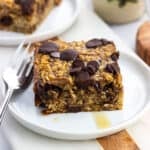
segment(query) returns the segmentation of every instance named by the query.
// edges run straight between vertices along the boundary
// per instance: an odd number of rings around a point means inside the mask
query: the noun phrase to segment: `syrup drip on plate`
[[[109,119],[106,114],[98,112],[94,112],[92,113],[93,117],[93,118],[96,124],[97,128],[106,128],[110,127],[111,123]]]

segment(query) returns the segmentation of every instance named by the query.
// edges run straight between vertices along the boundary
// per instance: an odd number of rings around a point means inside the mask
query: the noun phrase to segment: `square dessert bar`
[[[115,110],[122,109],[123,101],[123,93],[122,78],[119,67],[117,61],[119,57],[119,53],[116,50],[115,45],[111,42],[104,39],[93,39],[86,42],[82,41],[65,42],[61,40],[58,39],[54,40],[49,40],[45,42],[36,44],[35,47],[34,74],[34,85],[35,101],[35,105],[41,107],[43,114],[72,112],[91,111],[111,110]]]
[[[47,16],[49,12],[54,6],[59,4],[61,0],[0,0],[0,29],[8,30],[13,31],[26,33],[30,33],[34,31],[39,23]]]

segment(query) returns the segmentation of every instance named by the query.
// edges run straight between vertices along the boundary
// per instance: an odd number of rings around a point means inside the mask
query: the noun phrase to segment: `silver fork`
[[[30,81],[27,80],[31,80],[33,65],[33,53],[29,53],[29,49],[31,45],[30,42],[24,49],[24,45],[25,41],[23,41],[19,46],[15,53],[13,58],[10,63],[10,66],[7,68],[5,70],[2,75],[2,77],[4,81],[8,88],[6,94],[6,95],[0,109],[0,126],[4,118],[5,114],[6,111],[11,98],[15,90],[24,88],[28,85],[25,84]]]

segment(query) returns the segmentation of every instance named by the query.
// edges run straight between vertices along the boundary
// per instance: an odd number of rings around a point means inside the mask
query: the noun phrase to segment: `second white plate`
[[[0,30],[0,45],[7,45],[5,46],[11,45],[15,45],[20,44],[22,40],[26,39],[26,42],[30,41],[38,41],[53,37],[58,35],[63,32],[71,26],[74,22],[79,14],[79,0],[62,0],[61,4],[57,7],[52,10],[48,16],[37,29],[34,33],[30,35],[26,35],[21,33],[12,32],[4,31]]]
[[[150,80],[150,73],[149,69],[138,57],[133,54],[128,54],[122,51],[119,63],[121,67],[121,71],[123,76],[124,94],[124,105],[123,110],[115,111],[108,111],[98,112],[101,121],[104,117],[109,123],[110,124],[104,127],[102,126],[100,121],[100,127],[98,127],[93,117],[93,113],[77,113],[59,114],[55,114],[44,116],[40,113],[39,108],[34,107],[34,96],[33,91],[31,87],[24,92],[23,93],[19,93],[13,98],[13,102],[10,104],[10,108],[11,112],[16,119],[23,125],[32,130],[36,132],[47,136],[52,137],[63,139],[67,139],[82,140],[100,137],[108,135],[121,130],[137,120],[150,105],[150,97],[149,93],[150,89],[150,84],[146,83]]]

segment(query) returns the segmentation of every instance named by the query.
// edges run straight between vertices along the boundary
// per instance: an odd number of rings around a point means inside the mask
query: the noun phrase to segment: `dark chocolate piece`
[[[75,68],[71,68],[70,71],[70,75],[76,75],[80,72],[82,68],[81,67],[77,67]]]
[[[61,51],[60,59],[63,60],[69,61],[74,60],[77,58],[78,54],[78,52],[76,50],[72,49],[68,49],[64,50],[62,53]]]
[[[96,61],[91,61],[87,63],[87,70],[90,75],[94,75],[97,71],[99,67],[99,63]]]
[[[112,64],[107,64],[105,70],[107,72],[111,73],[115,75],[120,72],[120,69],[117,63],[110,63]]]
[[[50,54],[50,53],[58,51],[59,48],[58,45],[52,42],[48,42],[46,43],[45,43],[39,47],[39,51],[37,52],[45,54]]]
[[[46,107],[45,103],[41,103],[39,106],[39,107],[43,108],[47,108]]]
[[[88,40],[90,41],[86,42],[86,47],[89,48],[95,48],[103,45],[102,41],[99,39],[91,39],[93,40]]]
[[[79,67],[84,68],[85,66],[84,62],[81,60],[78,59],[76,60],[72,63],[72,67],[74,68]]]
[[[91,79],[89,73],[86,71],[82,71],[77,74],[75,82],[78,87],[81,88],[88,88],[88,86],[93,86],[94,84],[94,80]]]
[[[102,43],[104,44],[102,45],[113,44],[113,42],[111,41],[109,41],[105,39],[101,39]]]
[[[13,20],[11,16],[2,16],[4,17],[0,18],[0,24],[7,26],[11,25],[13,22]]]
[[[113,61],[117,61],[119,58],[119,52],[115,52],[110,56]]]
[[[71,105],[67,106],[69,112],[80,112],[82,107],[81,105]]]
[[[103,87],[103,91],[106,91],[110,89],[113,89],[114,86],[112,81],[111,83],[107,84]]]
[[[29,15],[33,13],[33,5],[35,1],[36,0],[15,0],[15,3],[20,5],[22,10],[22,14],[25,15]]]

